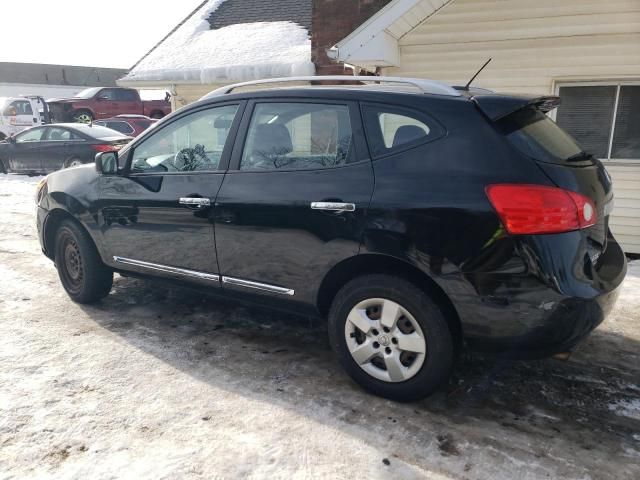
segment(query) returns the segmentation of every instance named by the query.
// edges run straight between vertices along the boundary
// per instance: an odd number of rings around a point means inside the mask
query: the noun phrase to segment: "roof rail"
[[[332,75],[328,76],[307,76],[285,77],[256,80],[233,84],[216,89],[201,98],[206,99],[231,93],[235,89],[243,87],[276,83],[305,82],[343,82],[350,81],[403,84],[415,87],[425,94],[431,94],[451,96],[461,96],[460,92],[454,88],[441,82],[426,79],[395,77],[371,76],[361,76]]]

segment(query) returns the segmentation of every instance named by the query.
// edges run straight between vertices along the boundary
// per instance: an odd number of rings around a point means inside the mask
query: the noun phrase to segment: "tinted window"
[[[80,138],[75,135],[69,130],[57,127],[48,127],[47,132],[43,138],[50,141],[63,141],[76,140]]]
[[[354,159],[352,132],[348,106],[305,103],[261,103],[255,107],[244,148],[240,170],[311,169],[329,168],[345,164]]]
[[[122,90],[116,90],[115,92],[115,96],[116,100],[121,101],[137,101],[138,97],[135,91],[126,89]]]
[[[441,127],[422,113],[410,110],[382,105],[365,105],[363,109],[368,136],[372,153],[377,156],[420,144],[439,137],[443,133]]]
[[[134,133],[134,130],[129,123],[122,121],[107,121],[105,127],[112,129],[124,134],[128,135]]]
[[[174,172],[197,171],[213,171],[217,170],[232,122],[238,109],[238,105],[227,105],[197,112],[181,118],[169,124],[146,139],[134,150],[131,168],[133,172]]]
[[[16,143],[24,143],[37,141],[41,140],[44,129],[40,128],[28,130],[16,136]]]
[[[519,111],[498,122],[498,126],[506,136],[510,143],[527,156],[543,162],[562,163],[568,161],[582,161],[586,159],[581,155],[582,149],[574,139],[545,114],[534,108],[526,108]]]
[[[78,124],[80,125],[73,127],[84,134],[97,139],[103,139],[117,137],[124,137],[124,135],[117,131],[107,127],[101,126],[95,124],[91,125],[82,125]]]
[[[98,97],[99,98],[106,100],[113,101],[116,99],[116,95],[114,90],[112,89],[104,89],[99,92]]]

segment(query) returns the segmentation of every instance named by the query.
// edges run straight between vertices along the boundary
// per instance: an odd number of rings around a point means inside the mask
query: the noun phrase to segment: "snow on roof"
[[[209,0],[196,12],[137,64],[119,83],[125,84],[169,82],[174,83],[225,83],[271,77],[313,75],[316,69],[311,61],[311,43],[308,31],[298,24],[290,21],[281,21],[234,24],[212,31],[208,19],[225,0]]]

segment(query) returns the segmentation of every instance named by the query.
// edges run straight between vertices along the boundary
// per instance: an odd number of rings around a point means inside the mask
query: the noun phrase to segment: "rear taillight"
[[[495,209],[508,233],[513,234],[539,234],[567,232],[593,226],[596,222],[596,211],[594,203],[587,197],[578,193],[559,188],[538,185],[518,184],[499,184],[486,187],[487,196]]]
[[[116,150],[115,146],[114,145],[102,144],[96,144],[91,147],[97,152],[108,152]]]

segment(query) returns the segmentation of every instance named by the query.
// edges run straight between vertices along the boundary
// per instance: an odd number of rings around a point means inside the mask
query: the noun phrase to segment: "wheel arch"
[[[391,256],[380,254],[360,254],[344,260],[333,267],[322,280],[317,297],[317,307],[322,316],[326,316],[337,293],[344,285],[355,277],[367,274],[387,274],[399,276],[412,283],[425,292],[441,307],[449,326],[457,348],[462,345],[463,337],[462,326],[458,312],[447,294],[429,275],[410,263]]]
[[[95,241],[87,228],[75,217],[67,211],[61,208],[57,208],[49,212],[43,228],[43,242],[46,256],[52,260],[55,260],[55,256],[54,252],[56,231],[63,221],[68,220],[72,222],[85,231],[96,247]]]

